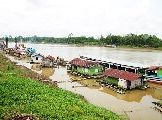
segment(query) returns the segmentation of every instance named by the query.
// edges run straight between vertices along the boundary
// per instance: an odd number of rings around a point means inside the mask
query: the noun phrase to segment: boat
[[[162,66],[152,66],[148,68],[147,68],[145,72],[146,72],[146,81],[148,81],[154,83],[161,84],[162,86]]]
[[[116,45],[112,44],[114,45],[105,45],[105,47],[114,48],[116,48]]]
[[[148,80],[149,82],[156,83],[162,85],[162,80]]]

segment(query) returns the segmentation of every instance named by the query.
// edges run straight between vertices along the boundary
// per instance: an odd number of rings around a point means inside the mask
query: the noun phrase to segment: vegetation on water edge
[[[40,37],[36,36],[30,37],[24,37],[20,36],[15,38],[10,37],[9,41],[10,41],[14,42],[15,40],[18,41],[23,40],[21,41],[25,42],[46,43],[55,43],[60,44],[58,43],[65,44],[70,44],[87,45],[96,45],[101,46],[112,45],[130,47],[154,48],[161,48],[162,50],[162,40],[154,35],[143,34],[139,35],[133,34],[128,34],[124,36],[118,35],[114,35],[110,34],[105,37],[101,36],[100,38],[96,39],[93,37],[87,37],[83,36],[79,37],[72,37],[70,36],[66,38],[67,37],[62,38],[48,37]]]
[[[96,107],[95,106],[88,103],[78,95],[72,93],[61,89],[60,88],[51,86],[32,79],[30,78],[25,78],[28,76],[23,76],[20,74],[24,74],[25,71],[28,72],[27,70],[23,71],[23,68],[20,72],[17,67],[3,56],[0,53],[0,109],[0,119],[8,119],[17,114],[30,114],[41,119],[55,120],[116,120],[123,119],[120,117],[112,112],[102,108]]]

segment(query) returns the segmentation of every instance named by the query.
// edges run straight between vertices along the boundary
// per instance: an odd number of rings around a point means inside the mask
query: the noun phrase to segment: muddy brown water
[[[51,55],[55,57],[60,56],[60,57],[65,59],[66,60],[70,60],[77,57],[81,56],[85,56],[103,60],[119,63],[128,65],[141,66],[147,67],[153,65],[162,65],[162,51],[152,50],[129,49],[115,48],[98,47],[94,47],[82,46],[80,47],[72,45],[68,45],[50,44],[41,44],[25,43],[26,48],[27,47],[31,47],[35,48],[37,52],[46,55]],[[13,43],[9,43],[9,47],[13,47],[16,45]]]
[[[145,90],[134,90],[130,91],[125,94],[119,94],[108,88],[99,86],[99,85],[95,80],[91,79],[85,80],[79,77],[69,75],[66,71],[66,68],[60,67],[59,69],[55,69],[55,74],[50,78],[56,81],[65,81],[57,84],[62,88],[64,89],[72,91],[72,92],[80,94],[84,96],[89,102],[94,104],[98,106],[104,107],[120,114],[128,116],[131,120],[154,120],[156,117],[156,120],[161,120],[162,118],[162,114],[161,114],[153,109],[152,108],[153,106],[152,101],[157,101],[162,98],[162,87],[161,85],[153,84],[149,84],[150,86],[151,87]],[[88,85],[90,87],[84,87],[84,85]],[[74,80],[75,82],[70,82]],[[77,79],[78,81],[77,83],[76,81]]]
[[[132,90],[125,93],[127,94],[119,94],[108,88],[99,86],[99,85],[95,80],[91,79],[87,80],[79,77],[77,77],[67,74],[65,66],[64,67],[56,68],[55,70],[51,69],[42,69],[36,72],[42,73],[45,75],[50,76],[51,79],[59,82],[58,85],[59,87],[73,92],[84,96],[86,100],[93,104],[113,111],[119,114],[128,116],[129,119],[134,120],[162,120],[162,114],[152,109],[153,105],[152,102],[162,99],[162,86],[160,85],[149,83],[150,88],[143,90]],[[99,58],[103,60],[108,60],[125,64],[139,66],[144,67],[154,65],[162,65],[161,51],[157,51],[151,50],[147,51],[131,50],[133,51],[127,50],[110,48],[90,47],[79,47],[63,45],[37,44],[25,44],[28,46],[36,48],[36,50],[45,55],[51,54],[50,55],[63,57],[67,60],[77,57],[79,57],[79,55],[83,55],[95,58]],[[24,61],[15,60],[20,64],[31,68],[31,65],[30,65]],[[86,84],[89,87],[85,87]],[[80,80],[76,82],[75,80]],[[74,80],[75,82],[71,82]]]

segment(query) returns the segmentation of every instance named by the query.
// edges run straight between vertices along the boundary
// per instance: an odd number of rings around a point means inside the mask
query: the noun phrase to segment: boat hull
[[[148,80],[149,82],[158,84],[162,85],[162,81],[152,80]]]

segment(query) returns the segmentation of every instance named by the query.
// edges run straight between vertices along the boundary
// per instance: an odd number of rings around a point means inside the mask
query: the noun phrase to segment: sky
[[[22,35],[23,36],[34,36],[32,35],[43,36],[66,37],[71,33],[75,36],[91,36],[98,37],[102,35],[105,36],[109,34],[121,35],[125,35],[130,33],[139,34],[147,34],[156,35],[162,39],[162,0],[0,0],[0,37],[11,35],[14,36]]]

